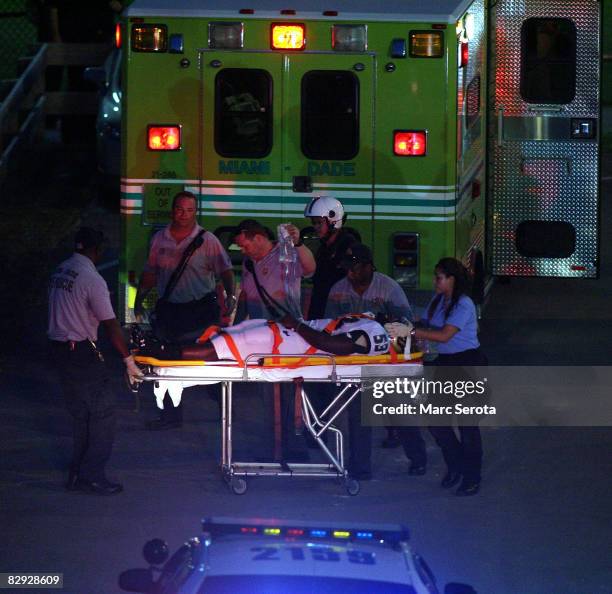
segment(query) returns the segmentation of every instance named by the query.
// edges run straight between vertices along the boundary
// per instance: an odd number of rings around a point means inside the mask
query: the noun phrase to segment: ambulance
[[[124,60],[123,69],[121,208],[123,244],[120,278],[120,306],[124,322],[132,321],[136,282],[145,261],[151,234],[169,221],[172,195],[184,188],[198,195],[200,223],[230,247],[233,227],[244,218],[256,218],[274,230],[280,222],[294,222],[310,237],[309,221],[303,217],[304,207],[314,195],[332,195],[344,202],[348,223],[373,250],[376,268],[396,279],[412,297],[431,289],[432,266],[443,256],[456,256],[474,273],[475,300],[480,303],[492,275],[597,278],[599,263],[600,3],[596,0],[390,0],[380,3],[363,0],[261,0],[255,4],[245,0],[135,0],[126,12],[121,27]]]
[[[424,559],[411,548],[408,530],[401,525],[354,525],[283,521],[267,519],[242,519],[217,517],[202,520],[203,535],[190,539],[169,558],[168,547],[162,539],[154,539],[145,544],[143,555],[151,567],[125,570],[119,577],[119,586],[125,591],[158,594],[314,594],[440,594],[434,575]],[[449,583],[444,587],[444,594],[477,594],[468,584]]]

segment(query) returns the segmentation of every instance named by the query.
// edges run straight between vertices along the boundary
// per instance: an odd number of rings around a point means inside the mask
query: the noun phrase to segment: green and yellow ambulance
[[[136,282],[145,260],[152,233],[169,220],[172,195],[185,188],[199,196],[200,223],[228,243],[232,227],[245,218],[257,218],[271,228],[287,220],[306,228],[303,209],[313,195],[333,195],[343,202],[352,226],[373,249],[377,268],[395,278],[411,294],[431,289],[431,271],[438,258],[454,254],[473,271],[480,300],[490,274],[593,277],[597,275],[599,67],[599,1],[568,2],[500,0],[488,6],[486,0],[394,0],[378,3],[355,0],[276,1],[135,0],[126,13],[121,29],[124,47],[121,200],[123,239],[120,281],[123,321],[130,321]]]

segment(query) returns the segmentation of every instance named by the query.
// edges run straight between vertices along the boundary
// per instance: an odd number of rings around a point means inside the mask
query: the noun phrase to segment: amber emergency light
[[[272,49],[294,50],[303,50],[305,46],[305,26],[302,24],[278,23],[271,24],[271,45]]]
[[[148,128],[147,138],[148,136],[148,149],[155,151],[172,151],[180,149],[180,126],[166,126],[150,125]]]
[[[427,144],[425,131],[394,131],[394,154],[398,156],[424,156],[426,153]]]
[[[131,47],[133,51],[146,52],[167,52],[167,25],[159,25],[139,24],[132,26],[131,41]]]
[[[411,57],[430,58],[438,58],[443,56],[443,35],[442,31],[411,31],[409,35],[409,52]]]

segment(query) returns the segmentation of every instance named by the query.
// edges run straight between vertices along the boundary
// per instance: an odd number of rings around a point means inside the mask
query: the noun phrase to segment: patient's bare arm
[[[203,343],[186,346],[181,347],[181,358],[187,360],[194,360],[215,361],[219,360],[216,352],[210,340]]]
[[[314,330],[307,325],[296,320],[290,316],[286,316],[280,321],[284,326],[294,330],[305,340],[311,345],[320,350],[331,354],[340,355],[349,355],[356,352],[355,344],[350,338],[345,335],[340,335],[332,336],[325,332]]]

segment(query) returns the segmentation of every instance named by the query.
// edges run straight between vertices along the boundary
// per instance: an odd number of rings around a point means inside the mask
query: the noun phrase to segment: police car
[[[203,534],[186,542],[168,559],[168,546],[159,538],[145,544],[143,552],[150,567],[146,569],[129,569],[119,576],[119,585],[124,591],[154,594],[286,594],[328,594],[340,592],[344,594],[440,594],[434,576],[425,561],[410,548],[407,528],[396,525],[333,526],[322,524],[268,520],[245,520],[229,518],[208,518],[203,520]],[[475,590],[466,584],[450,583],[444,589],[444,594],[476,594]]]

